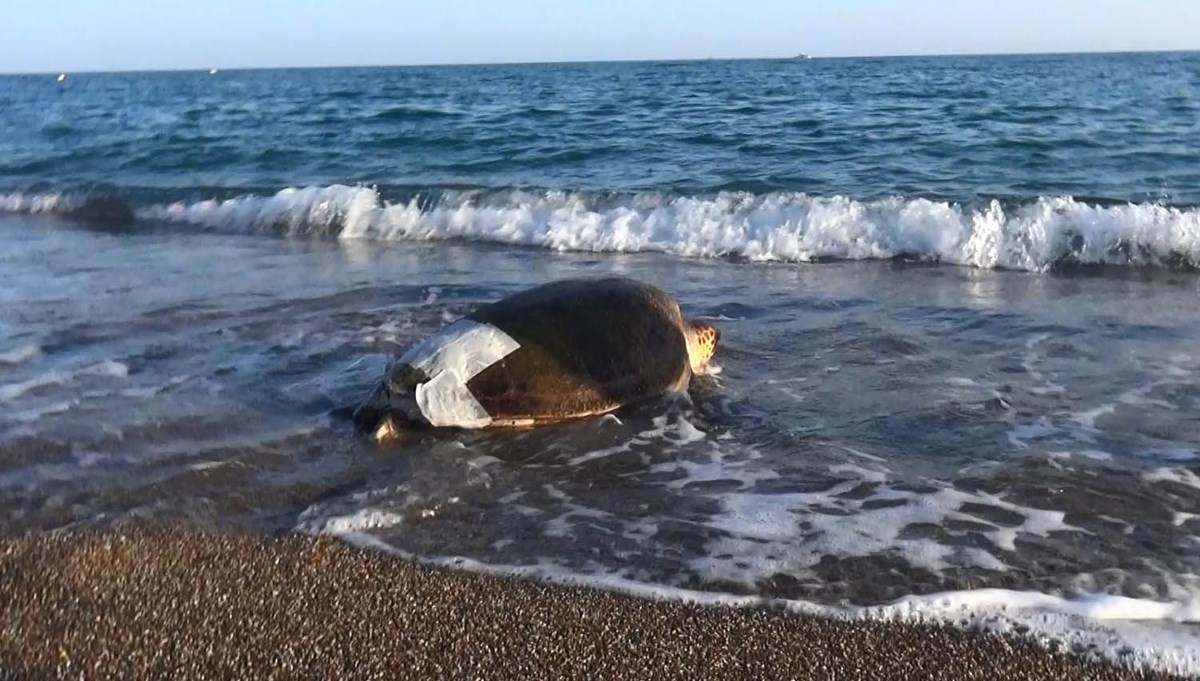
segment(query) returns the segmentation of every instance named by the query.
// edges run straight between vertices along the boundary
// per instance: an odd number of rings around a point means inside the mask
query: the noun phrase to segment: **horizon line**
[[[1166,54],[1187,54],[1200,52],[1200,48],[1169,48],[1089,51],[1066,50],[1061,51],[1015,52],[912,53],[862,55],[822,55],[803,53],[787,56],[642,58],[616,59],[587,59],[469,62],[419,62],[388,64],[379,63],[306,65],[302,64],[273,66],[222,66],[218,64],[206,66],[130,69],[121,68],[115,69],[83,70],[56,69],[35,71],[14,71],[0,70],[1,76],[40,76],[66,74],[102,75],[106,74],[177,73],[219,71],[317,70],[356,69],[418,68],[499,66],[538,66],[604,64],[669,63],[754,61],[803,61],[826,60],[988,57],[1082,56],[1097,55]]]

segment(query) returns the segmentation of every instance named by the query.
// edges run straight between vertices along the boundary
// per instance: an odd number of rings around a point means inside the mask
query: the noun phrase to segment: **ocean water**
[[[1200,674],[1200,82],[1200,54],[1132,54],[92,74],[0,76],[0,534],[156,521],[235,531],[324,533],[429,562],[730,604],[776,600],[802,612],[978,625],[1129,664]],[[615,274],[636,277],[675,293],[686,313],[720,326],[719,373],[698,378],[692,394],[542,429],[433,433],[403,446],[379,447],[355,434],[346,416],[394,355],[480,304],[552,279]]]

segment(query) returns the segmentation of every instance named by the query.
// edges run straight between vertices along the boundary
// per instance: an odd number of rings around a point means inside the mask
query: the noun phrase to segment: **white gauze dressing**
[[[431,425],[438,427],[480,428],[491,424],[492,418],[469,390],[467,384],[474,376],[519,348],[519,343],[497,327],[467,319],[461,319],[407,351],[398,361],[423,371],[431,379],[415,388],[415,398],[419,409]]]

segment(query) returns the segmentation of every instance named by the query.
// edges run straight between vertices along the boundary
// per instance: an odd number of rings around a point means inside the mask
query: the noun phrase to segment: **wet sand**
[[[1108,679],[1159,678],[1046,651],[1028,642],[940,627],[844,622],[758,609],[737,609],[645,600],[591,589],[558,586],[424,567],[323,539],[300,536],[265,538],[156,528],[37,536],[0,542],[0,679],[127,678],[549,679],[566,678],[627,679]]]

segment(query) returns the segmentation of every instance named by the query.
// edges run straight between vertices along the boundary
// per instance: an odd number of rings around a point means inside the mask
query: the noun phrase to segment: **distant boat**
[[[57,82],[64,82],[66,79],[66,73],[59,73],[57,77]]]
[[[210,75],[214,75],[218,73],[218,69],[216,68],[210,68],[208,72]]]
[[[812,59],[812,56],[808,54],[804,53],[799,53],[801,54],[796,55],[793,59],[801,60]]]

